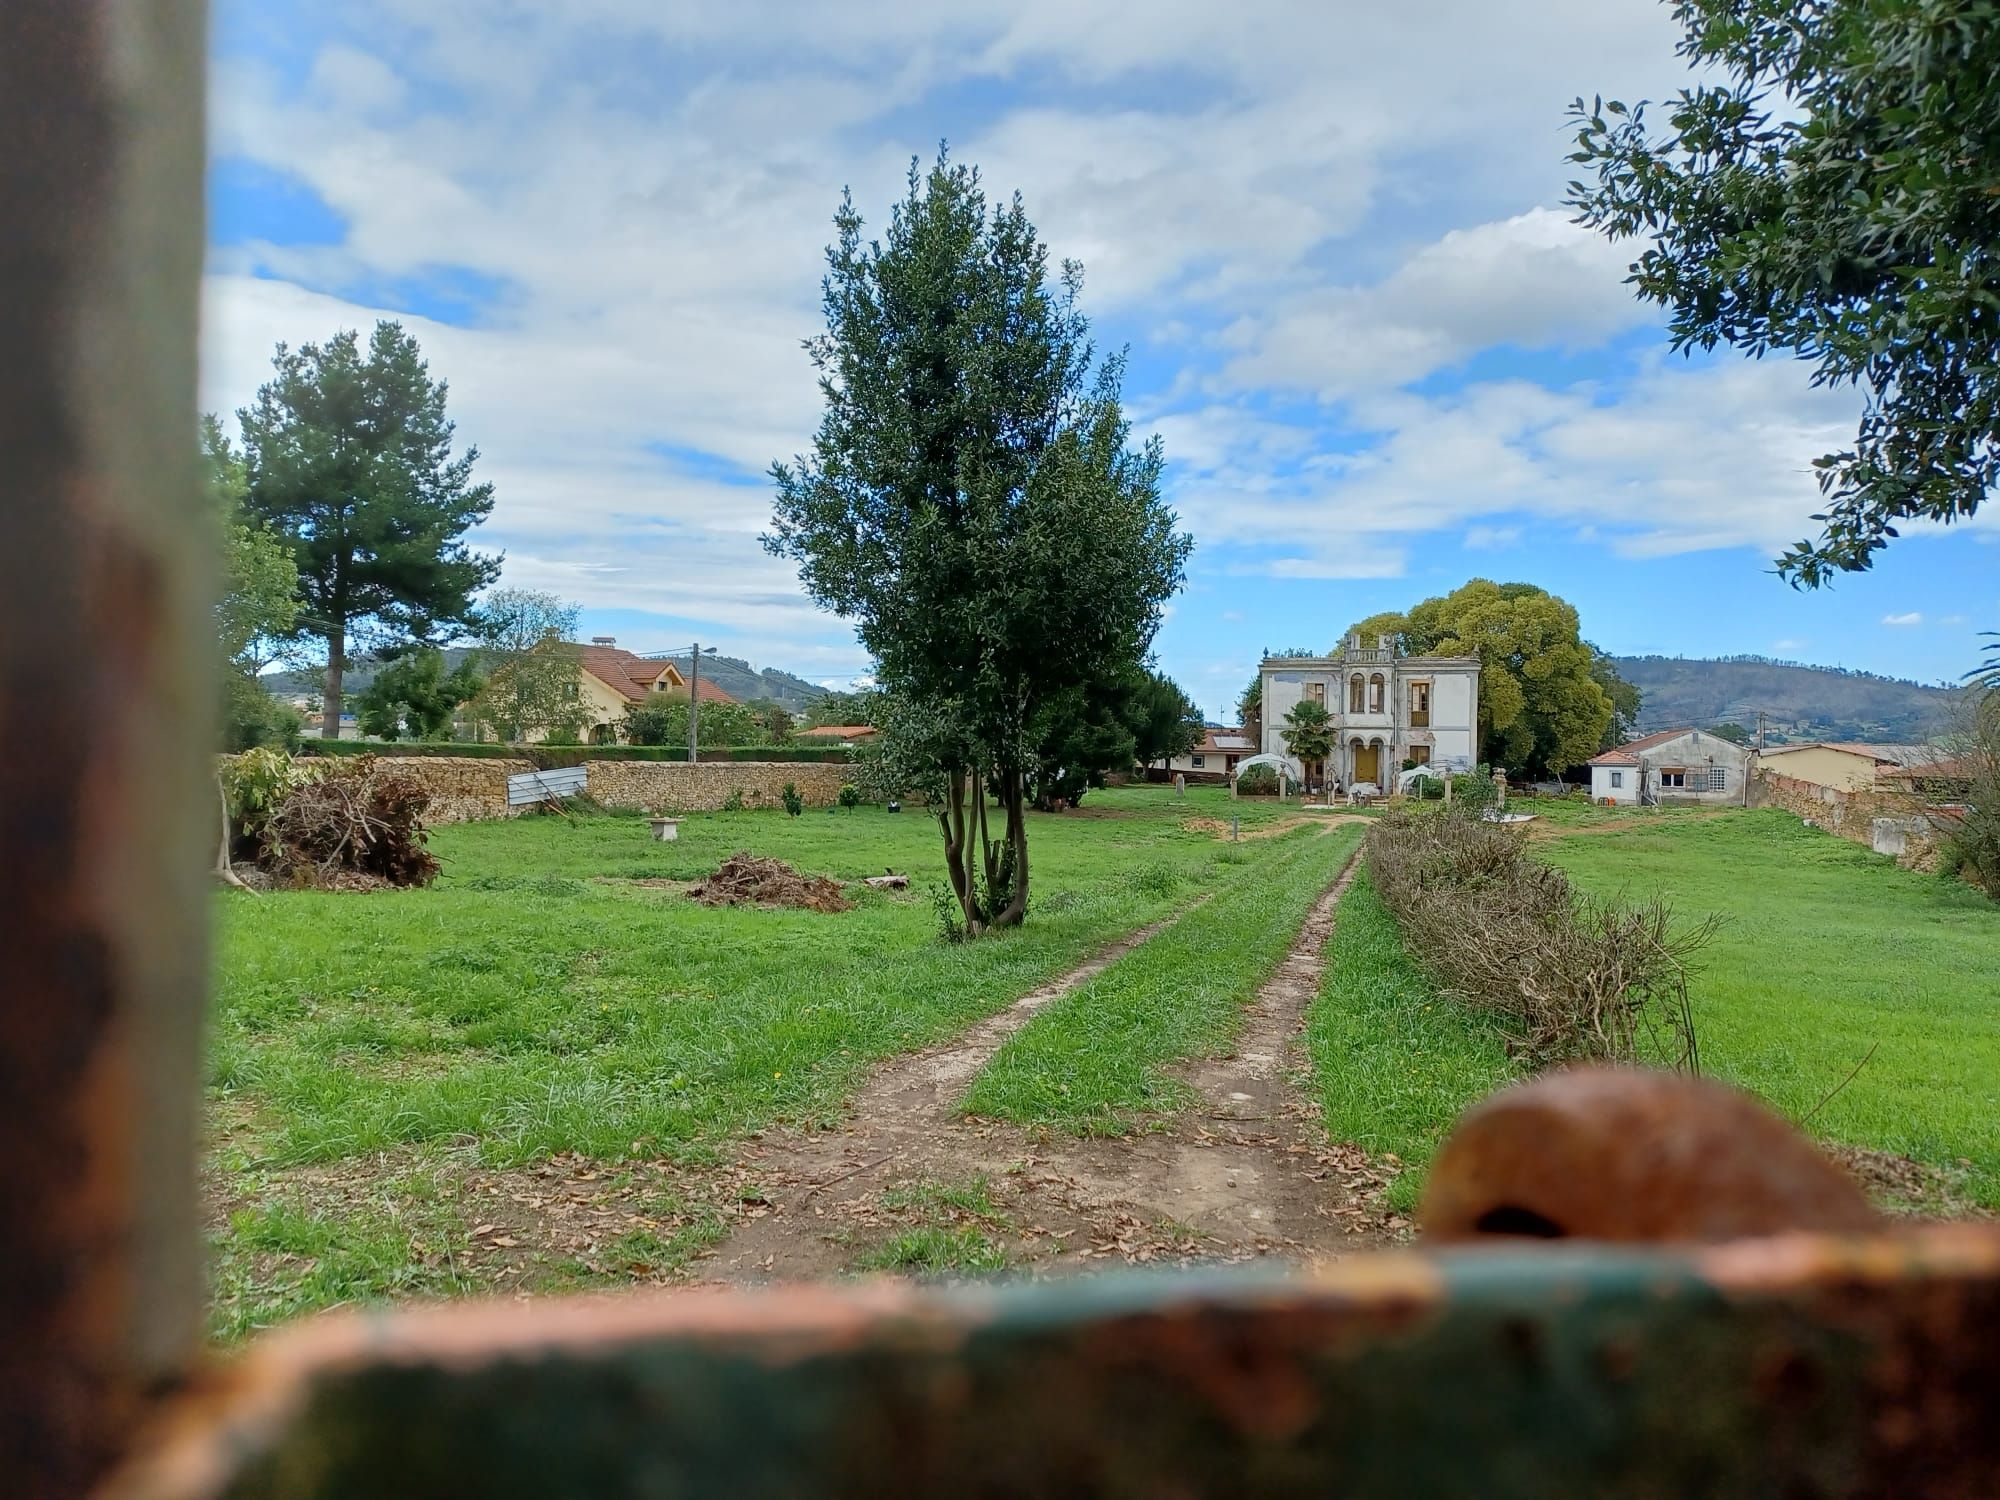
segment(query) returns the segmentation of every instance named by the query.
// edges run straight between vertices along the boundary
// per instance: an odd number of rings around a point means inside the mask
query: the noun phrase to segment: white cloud
[[[1242,350],[1223,370],[1224,381],[1236,387],[1294,389],[1329,400],[1410,382],[1497,345],[1534,349],[1589,346],[1649,318],[1621,279],[1632,254],[1544,207],[1505,220],[1453,231],[1419,249],[1384,281],[1368,287],[1333,286],[1300,293],[1233,327],[1226,342]]]
[[[1905,613],[1892,613],[1882,617],[1881,624],[1888,627],[1910,627],[1919,626],[1924,623],[1924,616],[1919,610]]]
[[[1467,529],[1462,543],[1469,550],[1499,550],[1513,547],[1519,543],[1523,535],[1523,529],[1518,526],[1497,526],[1480,524]]]
[[[817,326],[820,257],[843,182],[878,227],[909,158],[948,132],[997,192],[1019,187],[1053,251],[1086,261],[1088,306],[1141,328],[1141,347],[1179,365],[1132,394],[1140,429],[1166,438],[1171,496],[1205,546],[1196,568],[1300,578],[1398,577],[1418,532],[1460,531],[1470,547],[1511,545],[1512,513],[1555,520],[1631,553],[1790,540],[1810,502],[1804,462],[1838,438],[1838,399],[1799,395],[1791,376],[1652,370],[1614,394],[1506,380],[1421,399],[1396,389],[1493,347],[1588,349],[1642,318],[1620,278],[1629,253],[1574,228],[1560,212],[1563,101],[1593,91],[1658,94],[1678,80],[1670,17],[1646,0],[1550,0],[1529,18],[1471,0],[1433,5],[1420,29],[1393,7],[1226,9],[1201,0],[1160,0],[1143,18],[1058,0],[721,6],[606,0],[541,7],[458,0],[353,0],[297,76],[257,57],[226,57],[214,71],[214,150],[287,173],[323,199],[347,227],[335,246],[241,245],[217,254],[206,289],[204,401],[227,411],[251,397],[277,338],[298,342],[366,322],[406,284],[444,275],[494,287],[461,325],[410,317],[500,498],[484,544],[508,550],[508,580],[559,588],[599,607],[644,610],[728,627],[748,649],[843,675],[860,656],[845,628],[814,611],[755,539],[770,509],[764,483],[728,483],[808,444],[819,399],[798,342]],[[1301,413],[1273,393],[1338,402]],[[662,449],[721,460],[677,468]]]

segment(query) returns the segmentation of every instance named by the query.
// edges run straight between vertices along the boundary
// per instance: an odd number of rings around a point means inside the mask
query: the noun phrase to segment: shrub
[[[743,788],[737,787],[731,789],[721,805],[721,811],[728,812],[741,812],[744,806]]]
[[[1499,788],[1489,765],[1481,764],[1472,772],[1452,777],[1452,796],[1459,807],[1468,814],[1475,814],[1499,803]]]
[[[1533,1067],[1583,1060],[1633,1060],[1645,1039],[1677,1068],[1698,1072],[1698,1051],[1686,990],[1686,960],[1713,937],[1718,917],[1676,933],[1670,907],[1658,897],[1641,904],[1591,900],[1574,891],[1564,873],[1529,857],[1524,836],[1508,826],[1485,822],[1473,810],[1446,813],[1392,813],[1371,827],[1367,844],[1368,872],[1383,901],[1396,916],[1412,955],[1445,994],[1496,1015],[1514,1053]]]
[[[1279,789],[1277,772],[1270,765],[1258,765],[1250,768],[1242,774],[1238,781],[1238,793],[1243,796],[1276,796]]]
[[[861,800],[861,794],[859,789],[852,781],[844,784],[839,788],[837,796],[838,805],[842,808],[851,811],[859,805]]]
[[[781,791],[781,799],[788,816],[797,817],[803,813],[804,801],[793,782],[787,781]]]

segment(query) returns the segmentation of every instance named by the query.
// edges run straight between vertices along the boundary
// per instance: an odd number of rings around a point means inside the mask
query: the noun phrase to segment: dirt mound
[[[826,877],[805,875],[779,860],[739,851],[725,860],[711,877],[688,890],[688,898],[709,906],[739,905],[748,903],[794,907],[823,912],[846,911],[852,906],[838,882]]]

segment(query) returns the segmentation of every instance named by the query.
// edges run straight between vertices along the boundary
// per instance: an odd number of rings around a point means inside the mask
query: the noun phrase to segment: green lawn
[[[1969,1162],[1968,1193],[1989,1206],[2000,1206],[2000,907],[1958,883],[1898,869],[1890,861],[1774,809],[1550,842],[1543,851],[1590,892],[1663,892],[1684,915],[1723,912],[1730,922],[1700,958],[1692,992],[1705,1072],[1744,1085],[1795,1119],[1808,1114],[1875,1048],[1861,1072],[1810,1119],[1810,1130],[1826,1139],[1894,1152],[1947,1169]]]
[[[1397,1157],[1405,1168],[1390,1188],[1389,1203],[1402,1210],[1413,1208],[1423,1173],[1441,1140],[1466,1105],[1518,1076],[1496,1027],[1475,1012],[1437,997],[1405,948],[1396,921],[1362,871],[1342,899],[1318,998],[1308,1017],[1308,1037],[1324,1125],[1332,1139],[1356,1143],[1373,1154]]]
[[[1276,858],[1243,866],[1236,880],[1182,920],[1041,1013],[1006,1044],[974,1082],[964,1102],[968,1112],[1087,1134],[1119,1134],[1134,1128],[1145,1114],[1174,1108],[1183,1101],[1187,1086],[1161,1069],[1170,1062],[1214,1052],[1233,1038],[1243,1006],[1285,956],[1313,903],[1333,880],[1360,840],[1361,828],[1348,824],[1327,832],[1300,829],[1274,841]]]
[[[1180,803],[1164,788],[1094,792],[1080,813],[1032,818],[1032,912],[1025,928],[957,948],[941,942],[931,889],[943,885],[938,829],[921,811],[689,816],[677,844],[656,844],[639,817],[542,818],[442,827],[432,840],[445,872],[430,890],[368,894],[218,894],[218,957],[208,1076],[218,1140],[209,1165],[213,1199],[232,1209],[218,1237],[218,1331],[230,1335],[297,1311],[366,1295],[452,1294],[468,1288],[456,1262],[479,1208],[463,1203],[452,1184],[467,1171],[531,1165],[563,1152],[604,1160],[717,1159],[743,1134],[776,1122],[830,1119],[876,1060],[953,1034],[1122,936],[1291,853],[1285,838],[1229,844],[1182,827],[1187,818],[1240,816],[1250,830],[1297,810],[1198,788]],[[808,871],[854,880],[893,867],[914,877],[908,894],[862,893],[852,912],[701,908],[665,883],[697,879],[737,848],[781,857]],[[695,1211],[658,1213],[640,1226],[681,1254],[706,1223]]]
[[[2000,1206],[2000,908],[1960,885],[1910,871],[1775,810],[1718,815],[1625,813],[1640,826],[1550,839],[1536,849],[1596,895],[1664,893],[1686,919],[1719,911],[1729,922],[1699,958],[1690,984],[1705,1072],[1750,1089],[1824,1139],[1905,1155],[1963,1177],[1963,1192],[1983,1205]],[[1311,1038],[1328,1129],[1334,1134],[1422,1165],[1459,1112],[1512,1074],[1497,1036],[1477,1017],[1434,997],[1403,949],[1392,918],[1359,880],[1344,903]],[[1613,820],[1585,810],[1561,821],[1585,828]],[[1400,1179],[1396,1195],[1407,1203],[1418,1185],[1415,1172]],[[1874,1054],[1850,1084],[1825,1099],[1873,1048]]]
[[[1225,845],[1179,826],[1227,799],[1137,790],[1094,794],[1085,813],[1033,819],[1034,906],[1025,928],[957,949],[941,943],[928,884],[943,884],[936,826],[922,814],[716,814],[686,819],[677,844],[652,843],[642,818],[546,818],[441,828],[433,840],[446,872],[431,890],[372,894],[223,895],[210,1072],[214,1090],[246,1105],[252,1126],[238,1143],[272,1163],[325,1160],[440,1138],[474,1137],[486,1162],[517,1162],[568,1150],[603,1156],[690,1153],[775,1119],[826,1119],[870,1061],[959,1030],[1107,943],[1280,853],[1282,840]],[[914,874],[910,895],[867,894],[844,914],[699,907],[675,891],[628,882],[697,879],[738,847],[782,857],[809,871],[856,879],[891,867]],[[1242,803],[1253,825],[1276,811]]]

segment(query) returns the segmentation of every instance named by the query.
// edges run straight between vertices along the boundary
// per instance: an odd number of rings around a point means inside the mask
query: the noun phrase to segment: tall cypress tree
[[[357,331],[340,332],[323,344],[276,348],[273,377],[238,415],[245,447],[249,509],[292,546],[300,578],[299,634],[323,640],[327,649],[322,735],[338,737],[344,669],[351,649],[429,640],[443,627],[471,620],[473,593],[498,577],[500,558],[471,551],[461,538],[493,508],[492,485],[471,480],[477,449],[453,457],[454,425],[446,415],[447,383],[432,378],[416,341],[397,322],[378,322],[364,352]]]

